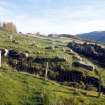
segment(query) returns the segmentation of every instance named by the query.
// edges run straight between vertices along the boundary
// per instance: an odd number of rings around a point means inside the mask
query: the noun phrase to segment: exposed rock
[[[2,48],[0,49],[1,51],[1,55],[3,56],[7,56],[8,54],[8,49]]]
[[[7,57],[8,55],[8,51],[9,53],[8,49],[5,49],[5,53],[4,56]]]
[[[83,74],[81,72],[77,71],[60,71],[60,73],[58,81],[63,82],[67,81],[68,82],[78,82],[79,84],[79,82],[84,80]]]
[[[83,75],[83,73],[78,71],[67,71],[62,68],[61,67],[61,66],[56,63],[55,62],[64,62],[65,60],[66,59],[56,57],[54,58],[47,58],[35,57],[37,58],[29,57],[30,56],[26,53],[20,52],[13,50],[9,50],[9,51],[4,49],[0,49],[2,50],[2,54],[3,56],[5,55],[6,57],[8,53],[8,64],[9,64],[13,67],[18,71],[22,71],[27,72],[29,73],[38,75],[44,77],[45,71],[45,66],[43,64],[37,67],[38,66],[34,65],[34,61],[36,63],[40,62],[44,62],[43,63],[47,61],[47,62],[54,62],[54,65],[50,65],[50,63],[49,64],[49,69],[50,67],[49,71],[50,71],[48,74],[48,78],[54,80],[58,82],[64,82],[62,83],[66,82],[68,83],[73,82],[74,84],[79,83],[77,84],[81,84],[82,81],[84,85],[91,85],[97,88],[98,91],[99,85],[99,79],[97,78]],[[105,92],[105,87],[103,86],[101,86],[101,90],[104,94]],[[22,58],[26,60],[24,61],[20,60],[23,59]],[[85,66],[87,66],[86,64]]]
[[[26,58],[30,55],[27,53],[19,52],[15,50],[9,50],[8,53],[8,57],[15,59],[21,59]]]
[[[76,84],[81,85],[81,81],[85,86],[90,86],[90,85],[96,88],[98,92],[99,84],[99,79],[97,78],[84,75],[82,72],[78,71],[67,71],[59,65],[56,63],[55,62],[61,61],[61,59],[55,58],[50,59],[48,58],[35,58],[31,57],[25,58],[25,59],[24,63],[23,61],[19,59],[15,59],[13,58],[20,57],[20,55],[17,55],[19,54],[13,51],[11,52],[13,53],[10,53],[12,57],[12,59],[8,59],[8,63],[18,71],[22,71],[37,75],[42,76],[40,77],[44,77],[45,73],[45,69],[44,62],[48,61],[47,60],[49,61],[49,60],[54,62],[54,64],[51,64],[51,62],[49,63],[49,67],[48,78],[49,79],[56,81],[60,83],[64,83],[67,82],[68,84],[72,82],[74,83],[72,84]],[[41,65],[37,64],[40,66],[38,66],[34,64],[39,62],[43,63]],[[104,93],[105,90],[103,86],[101,87],[102,89],[100,90]],[[11,54],[16,54],[14,55]]]
[[[68,44],[68,48],[69,47],[74,51],[87,57],[89,57],[97,61],[98,61],[99,64],[103,66],[105,66],[105,48],[101,47],[100,45],[88,43],[82,43],[84,44],[73,42],[71,42]]]
[[[36,57],[35,59],[34,57],[34,62],[40,63],[43,62],[65,62],[65,59],[63,58],[56,57],[52,58],[42,57]]]
[[[99,86],[99,79],[94,77],[86,76],[85,81],[84,80],[85,84],[92,85],[93,85],[93,86],[98,88]]]
[[[82,57],[81,58],[78,54],[74,54],[73,59],[75,59],[79,61],[82,61],[83,60]]]
[[[25,57],[29,57],[29,54],[28,53],[24,53],[25,55]]]
[[[73,61],[73,65],[77,67],[82,67],[89,70],[93,71],[95,69],[93,65],[89,64],[84,63],[86,62],[80,61],[79,60],[74,62]]]

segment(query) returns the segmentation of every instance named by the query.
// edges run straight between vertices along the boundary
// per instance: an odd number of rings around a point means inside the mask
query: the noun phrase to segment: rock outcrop
[[[93,71],[95,69],[93,65],[88,63],[87,64],[84,62],[79,60],[74,62],[73,61],[73,66],[80,67],[82,67],[91,71]]]
[[[82,43],[84,44],[74,42],[70,42],[68,45],[68,47],[69,47],[74,51],[87,57],[89,57],[93,59],[98,62],[98,64],[102,65],[100,66],[105,66],[105,48],[104,48],[101,46],[96,44],[86,43]]]
[[[12,58],[17,59],[27,58],[28,57],[28,53],[19,52],[14,50],[9,50],[8,53],[8,57]]]
[[[97,78],[88,76],[83,74],[82,72],[74,70],[72,71],[67,71],[63,68],[62,67],[58,62],[63,62],[63,63],[67,62],[63,59],[57,58],[50,58],[34,57],[36,58],[32,57],[26,57],[25,59],[25,56],[21,55],[22,54],[18,52],[14,50],[15,51],[10,51],[8,62],[9,66],[10,65],[18,71],[28,72],[29,73],[41,76],[42,77],[44,77],[45,73],[45,67],[46,69],[45,62],[49,62],[49,64],[48,77],[47,75],[48,79],[50,79],[56,81],[60,83],[65,84],[65,82],[68,84],[72,84],[69,86],[75,86],[77,84],[81,87],[85,89],[85,88],[81,86],[81,82],[86,88],[86,86],[89,87],[90,85],[96,88],[98,92],[99,83],[99,79]],[[104,87],[102,86],[101,86],[103,90],[102,92],[104,91]],[[21,59],[18,58],[22,57],[21,58]]]
[[[8,54],[8,49],[2,48],[0,48],[1,54],[3,56],[7,56]]]
[[[72,86],[76,85],[77,84],[82,88],[84,88],[85,90],[85,88],[81,86],[81,82],[85,87],[87,86],[89,87],[90,85],[96,88],[98,92],[99,88],[100,82],[98,78],[92,77],[85,75],[81,72],[80,71],[72,70],[73,71],[66,70],[63,68],[62,67],[58,62],[63,62],[63,63],[67,62],[63,59],[59,58],[46,58],[34,57],[36,58],[32,57],[26,57],[26,55],[24,53],[13,50],[8,50],[8,64],[14,68],[18,71],[22,71],[37,75],[43,77],[44,77],[45,73],[45,69],[46,67],[45,62],[49,62],[48,79],[50,79],[60,83],[64,83],[63,84],[66,82],[68,84],[72,84]],[[101,86],[101,90],[104,94],[105,92],[105,87],[103,86]]]

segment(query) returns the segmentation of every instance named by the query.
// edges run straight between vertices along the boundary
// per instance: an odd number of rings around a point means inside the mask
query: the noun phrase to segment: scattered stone
[[[73,61],[73,65],[77,67],[82,67],[88,70],[93,71],[95,69],[93,65],[89,64],[84,63],[86,62],[80,61],[79,60],[74,62]]]
[[[4,56],[7,57],[8,55],[8,51],[9,53],[8,49],[4,49],[5,51]]]

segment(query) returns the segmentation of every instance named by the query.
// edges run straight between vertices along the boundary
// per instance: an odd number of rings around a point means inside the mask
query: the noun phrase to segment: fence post
[[[48,68],[49,68],[48,65],[48,61],[46,65],[45,76],[45,80],[47,80]]]
[[[0,68],[1,66],[1,49],[0,51]]]

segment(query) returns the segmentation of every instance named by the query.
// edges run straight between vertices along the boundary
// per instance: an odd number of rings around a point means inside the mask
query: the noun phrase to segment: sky
[[[55,34],[59,34],[63,33],[68,34],[73,34],[84,33],[94,31],[100,31],[105,30],[105,0],[0,0],[0,22],[6,21],[7,22],[11,22],[11,21],[15,23],[17,27],[18,31],[24,32],[25,33],[29,32],[32,33],[39,32],[45,34],[53,33]]]

